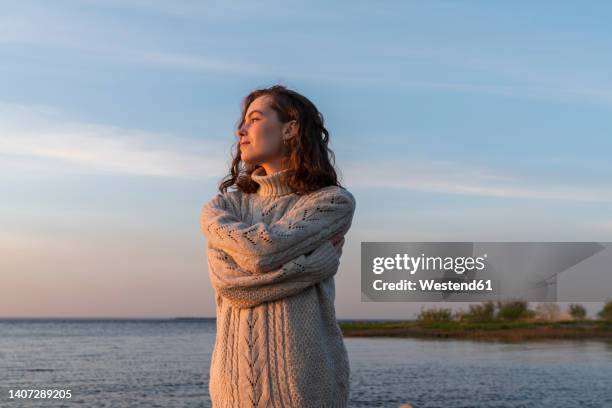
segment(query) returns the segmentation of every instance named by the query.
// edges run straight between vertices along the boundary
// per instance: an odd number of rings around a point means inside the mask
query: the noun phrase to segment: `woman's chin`
[[[260,165],[262,162],[262,160],[256,157],[253,157],[247,154],[241,154],[241,160],[246,164],[252,166]]]

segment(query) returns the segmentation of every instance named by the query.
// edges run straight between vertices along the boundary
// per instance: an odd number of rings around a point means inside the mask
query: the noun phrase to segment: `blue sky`
[[[0,236],[1,260],[0,316],[214,316],[214,303],[206,269],[205,240],[199,229],[199,211],[227,170],[242,98],[253,89],[280,83],[307,95],[324,114],[343,183],[355,195],[358,205],[336,280],[338,317],[409,318],[421,305],[405,303],[360,303],[359,250],[361,241],[612,241],[612,140],[612,48],[609,3],[531,2],[226,2],[118,0],[82,1],[5,1],[0,19]]]

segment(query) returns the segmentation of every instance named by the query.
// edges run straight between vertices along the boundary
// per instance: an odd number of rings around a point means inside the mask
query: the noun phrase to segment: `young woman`
[[[201,209],[201,228],[207,239],[209,275],[216,294],[216,339],[211,361],[209,391],[214,408],[233,407],[344,408],[348,404],[350,366],[341,331],[336,320],[334,304],[335,297],[334,276],[338,269],[344,237],[351,225],[355,208],[354,196],[338,183],[335,170],[330,161],[335,156],[328,148],[329,134],[324,125],[322,116],[312,102],[305,97],[279,84],[249,93],[243,102],[241,120],[236,133],[239,140],[230,174],[219,186],[219,193]]]

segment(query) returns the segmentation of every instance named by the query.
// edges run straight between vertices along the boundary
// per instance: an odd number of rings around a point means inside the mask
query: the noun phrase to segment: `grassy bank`
[[[341,322],[340,326],[345,337],[401,337],[424,338],[449,338],[481,340],[499,340],[516,341],[554,339],[607,339],[612,340],[612,322],[596,320],[583,320],[581,321],[538,322],[484,322],[480,323],[472,322],[447,321],[435,322],[411,321],[359,321]]]

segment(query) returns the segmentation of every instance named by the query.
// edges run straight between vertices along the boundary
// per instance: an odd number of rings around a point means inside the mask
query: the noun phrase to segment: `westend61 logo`
[[[612,271],[609,267],[612,263],[612,244],[591,242],[496,242],[490,243],[468,242],[361,242],[361,283],[362,301],[457,301],[464,302],[521,298],[528,301],[552,302],[559,301],[590,301],[594,302],[605,301],[610,297],[607,288],[612,287]]]

